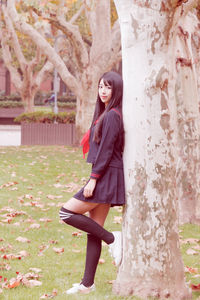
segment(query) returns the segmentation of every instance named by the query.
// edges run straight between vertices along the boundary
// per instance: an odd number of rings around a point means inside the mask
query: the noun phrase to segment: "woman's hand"
[[[94,188],[95,190],[96,183],[96,179],[91,178],[85,187],[84,190],[83,194],[85,198],[86,197],[87,198],[92,196],[93,194]]]

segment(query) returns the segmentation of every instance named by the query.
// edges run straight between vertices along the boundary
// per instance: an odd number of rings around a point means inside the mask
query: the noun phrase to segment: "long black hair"
[[[104,84],[107,85],[111,86],[112,90],[112,93],[111,98],[107,106],[105,108],[105,105],[101,100],[98,93],[95,109],[94,113],[91,127],[94,125],[97,120],[99,120],[98,121],[95,127],[94,136],[94,140],[98,143],[100,142],[102,134],[102,130],[103,120],[105,116],[112,108],[116,107],[121,111],[122,107],[123,87],[123,81],[121,76],[117,73],[113,71],[111,71],[103,74],[99,80],[98,84],[99,86],[100,81],[103,79]]]

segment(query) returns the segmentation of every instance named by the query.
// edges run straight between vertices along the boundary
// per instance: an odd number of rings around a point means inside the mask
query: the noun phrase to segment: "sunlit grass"
[[[0,211],[0,239],[4,239],[0,244],[0,256],[11,253],[16,255],[23,250],[28,252],[29,256],[19,259],[6,260],[0,257],[0,276],[9,280],[16,275],[16,271],[24,274],[28,273],[30,268],[40,268],[42,286],[30,288],[21,285],[12,289],[4,289],[0,299],[19,300],[37,300],[44,294],[51,294],[55,288],[58,294],[54,299],[69,299],[65,292],[75,282],[79,282],[83,275],[85,261],[86,234],[77,237],[72,235],[75,229],[60,223],[58,213],[61,206],[69,198],[84,184],[88,176],[90,168],[82,158],[82,154],[79,148],[73,148],[61,146],[39,147],[0,147],[1,174],[0,179],[0,194],[1,208],[11,208],[18,212],[25,213],[14,217],[8,224],[3,216],[6,212]],[[116,278],[116,269],[108,253],[108,247],[104,244],[101,257],[105,262],[98,266],[95,282],[97,287],[95,293],[81,296],[81,299],[110,299],[138,299],[135,297],[118,297],[112,294],[112,286],[111,281]],[[186,266],[200,269],[199,259],[200,255],[187,255],[186,252],[192,245],[182,244],[183,258]],[[192,238],[200,239],[199,227],[194,225],[185,225],[181,227],[181,239]],[[114,223],[114,216],[122,214],[117,209],[112,208],[105,225],[108,230],[119,230],[121,225]],[[187,274],[187,280],[197,285],[200,281],[200,277],[194,277],[197,274]],[[28,243],[22,243],[15,240],[20,236],[26,238],[31,241]],[[53,248],[65,249],[61,254],[56,253]],[[33,224],[39,224],[41,228],[29,228]],[[8,264],[12,269],[4,270],[4,263]],[[200,293],[193,293],[193,299],[199,298]],[[70,296],[71,299],[79,299],[81,295]]]

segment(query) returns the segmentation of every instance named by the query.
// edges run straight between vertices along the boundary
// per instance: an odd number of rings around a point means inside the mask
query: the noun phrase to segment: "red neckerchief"
[[[82,139],[80,145],[81,143],[83,155],[83,158],[85,158],[85,154],[89,151],[89,142],[90,132],[91,130],[89,129],[84,135]],[[94,124],[95,124],[99,121],[97,119]]]
[[[83,158],[85,158],[85,154],[89,151],[89,142],[90,132],[90,128],[85,134],[82,139],[80,145],[81,143],[83,154]],[[114,108],[110,109],[113,110],[118,114],[120,115],[120,119],[121,117],[121,115],[118,109]],[[98,119],[97,119],[94,124],[96,124],[98,121]]]
[[[90,132],[90,128],[85,134],[82,139],[80,145],[81,143],[83,155],[83,158],[85,158],[85,154],[89,151],[89,142]]]

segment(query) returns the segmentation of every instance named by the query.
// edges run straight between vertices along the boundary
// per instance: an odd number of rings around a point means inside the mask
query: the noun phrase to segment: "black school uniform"
[[[113,108],[106,114],[103,121],[102,132],[102,137],[100,143],[93,142],[94,131],[95,125],[91,130],[90,139],[89,141],[90,147],[87,159],[87,163],[88,162],[92,164],[92,168],[90,178],[93,178],[97,180],[96,186],[92,196],[87,198],[85,198],[83,194],[84,186],[80,191],[74,195],[74,198],[84,201],[88,202],[99,203],[108,203],[112,206],[121,205],[125,205],[125,195],[124,180],[123,165],[122,154],[123,148],[124,134],[122,120],[120,112],[117,108]]]

